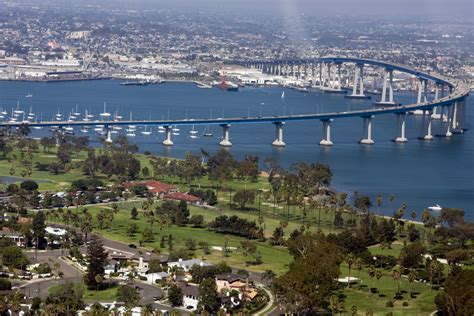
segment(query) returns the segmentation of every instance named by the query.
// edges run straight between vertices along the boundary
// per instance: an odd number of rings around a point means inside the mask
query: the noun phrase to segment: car
[[[132,248],[136,249],[137,247],[137,245],[132,243],[128,245],[131,249]]]

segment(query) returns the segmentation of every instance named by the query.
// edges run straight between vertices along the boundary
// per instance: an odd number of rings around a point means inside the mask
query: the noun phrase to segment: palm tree
[[[402,273],[401,272],[400,268],[397,266],[398,267],[394,267],[391,272],[392,277],[397,284],[397,290],[396,295],[399,295],[400,293],[400,281]]]
[[[376,274],[376,270],[374,266],[372,264],[368,269],[368,275],[371,280],[371,287],[373,287],[373,278],[374,278]]]
[[[382,195],[379,194],[378,196],[377,194],[376,201],[379,211],[379,213],[383,215],[381,211],[381,207],[383,203],[383,199]]]
[[[98,301],[98,291],[99,287],[103,280],[103,279],[102,275],[98,274],[95,276],[96,286],[96,301]]]
[[[355,262],[355,266],[358,271],[358,277],[360,280],[360,275],[362,268],[363,270],[364,264],[361,258],[359,257],[358,257]]]
[[[413,220],[415,220],[417,216],[417,212],[416,211],[412,211],[410,215]]]
[[[413,269],[411,269],[408,275],[408,280],[411,285],[412,283],[412,290],[411,288],[412,292],[411,290],[412,294],[414,292],[414,288],[413,286],[415,279],[416,281],[417,275],[417,274],[415,270]]]
[[[262,281],[264,280],[268,280],[271,284],[273,280],[276,277],[276,273],[272,270],[271,269],[267,269],[262,273],[261,277]]]
[[[355,257],[353,253],[350,253],[346,256],[345,260],[348,266],[349,271],[348,278],[348,286],[350,289],[351,283],[351,271],[352,267],[355,262],[357,258]]]

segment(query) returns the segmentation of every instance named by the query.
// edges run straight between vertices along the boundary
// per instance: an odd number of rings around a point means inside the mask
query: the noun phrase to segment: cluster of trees
[[[217,204],[217,197],[215,191],[214,191],[210,189],[204,190],[193,188],[191,188],[188,193],[191,195],[199,197],[209,205],[213,206]]]
[[[256,182],[259,174],[258,157],[248,155],[241,161],[237,161],[228,151],[221,149],[212,156],[207,152],[201,149],[200,155],[194,155],[188,152],[184,160],[169,160],[164,158],[154,157],[150,159],[150,164],[152,168],[153,178],[173,177],[177,177],[189,185],[196,181],[198,181],[207,175],[209,179],[219,185],[233,179],[236,179]],[[207,158],[207,164],[204,163]]]
[[[263,238],[263,229],[258,227],[255,221],[250,221],[239,217],[235,215],[229,217],[225,215],[222,215],[217,217],[212,221],[208,223],[208,227],[216,232],[234,235],[252,239],[257,238]]]
[[[134,144],[130,144],[124,135],[120,135],[114,142],[106,145],[106,150],[97,155],[94,149],[90,148],[89,147],[87,157],[82,164],[82,169],[85,174],[93,178],[100,172],[110,178],[115,177],[118,182],[133,180],[137,179],[140,175],[141,167],[140,161],[133,155],[138,151],[138,147]]]

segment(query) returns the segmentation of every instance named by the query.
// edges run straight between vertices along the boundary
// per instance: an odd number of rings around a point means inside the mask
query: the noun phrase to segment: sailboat
[[[33,94],[29,93],[24,97],[29,98],[33,97]]]
[[[145,135],[151,135],[151,131],[149,131],[147,130],[147,126],[145,126],[145,130],[140,132],[142,133],[140,134]]]
[[[76,103],[76,107],[74,113],[73,111],[74,116],[78,117],[82,114],[78,111],[78,106]]]
[[[105,119],[110,117],[112,115],[108,112],[106,112],[106,102],[104,102],[104,111],[98,115],[103,119],[101,120],[105,120]]]
[[[151,135],[151,131],[148,131],[147,127],[149,126],[145,125],[145,130],[140,133],[143,135]],[[150,114],[149,121],[151,121],[151,112]]]
[[[190,138],[195,139],[199,138],[196,134],[199,132],[194,129],[194,125],[193,124],[192,129],[190,132],[191,136],[190,134]]]
[[[207,125],[204,130],[203,132],[203,136],[208,137],[212,137],[213,135],[210,130],[210,125]],[[210,119],[212,119],[212,109],[210,109]]]

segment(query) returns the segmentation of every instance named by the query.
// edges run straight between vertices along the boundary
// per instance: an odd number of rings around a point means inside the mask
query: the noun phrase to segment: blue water
[[[390,141],[396,135],[396,120],[394,114],[373,119],[373,137],[376,142],[374,146],[362,146],[357,143],[361,136],[362,120],[358,118],[336,120],[332,125],[332,139],[335,145],[330,148],[317,146],[323,132],[320,121],[295,122],[286,124],[284,128],[284,140],[288,145],[284,148],[274,148],[270,145],[275,137],[275,127],[271,124],[234,125],[230,130],[233,147],[229,149],[236,157],[241,158],[246,154],[260,155],[262,161],[268,157],[274,157],[286,168],[299,161],[328,163],[334,172],[333,187],[350,193],[355,190],[373,197],[381,193],[388,205],[388,195],[395,194],[394,206],[406,202],[411,210],[419,211],[433,204],[464,208],[470,220],[474,220],[472,209],[474,198],[474,138],[472,131],[449,138],[436,138],[431,142],[417,140],[421,133],[421,117],[410,116],[407,121],[408,144],[397,144]],[[213,117],[233,117],[342,111],[371,107],[371,101],[344,99],[342,95],[318,93],[302,93],[291,90],[285,90],[285,98],[281,100],[282,88],[246,88],[238,92],[225,92],[218,89],[199,89],[191,84],[174,83],[152,86],[121,86],[118,81],[97,81],[53,83],[0,82],[0,106],[10,111],[19,101],[23,110],[27,111],[32,107],[34,112],[43,114],[43,120],[49,120],[58,110],[66,116],[77,104],[82,114],[86,108],[96,114],[103,111],[103,103],[107,101],[107,111],[112,113],[117,110],[127,119],[133,111],[133,119],[166,118],[188,118],[209,118],[211,110]],[[147,150],[159,155],[182,158],[187,151],[197,153],[201,147],[213,153],[219,149],[218,143],[221,135],[220,127],[211,127],[214,137],[208,138],[190,139],[187,127],[182,127],[180,136],[173,136],[174,147],[161,146],[164,134],[155,133],[146,137],[137,133],[135,140],[142,151]],[[397,94],[396,99],[403,103],[414,102],[415,96],[411,94]],[[474,114],[474,97],[468,100],[468,120],[472,123]],[[441,122],[434,121],[433,134],[440,129]],[[33,93],[33,98],[24,98],[29,93]],[[36,134],[41,136],[45,131]]]

